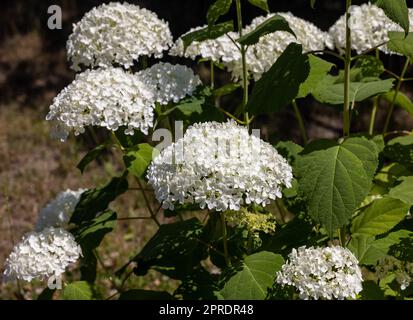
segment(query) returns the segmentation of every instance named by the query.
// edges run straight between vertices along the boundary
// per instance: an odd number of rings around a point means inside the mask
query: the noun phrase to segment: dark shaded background
[[[83,1],[78,0],[42,1],[28,0],[24,1],[2,0],[0,6],[0,108],[4,108],[11,103],[22,108],[40,108],[46,113],[51,100],[62,88],[73,80],[74,74],[68,67],[65,54],[65,44],[73,23],[79,21],[85,12],[106,1],[87,0]],[[172,32],[175,38],[192,27],[204,24],[206,11],[212,0],[131,0],[130,2],[154,11],[162,18],[169,21]],[[312,21],[322,29],[327,30],[343,12],[345,4],[345,0],[318,0],[316,10],[312,10],[309,5],[309,0],[269,0],[271,12],[290,11],[298,16]],[[341,132],[341,118],[337,109],[326,106],[320,106],[310,99],[300,103],[311,138],[325,137],[330,138],[339,136]],[[300,141],[295,119],[292,111],[287,109],[276,116],[259,118],[257,123],[271,139],[284,139],[292,137]],[[51,30],[47,28],[47,8],[54,3],[63,9],[63,30]],[[358,107],[359,113],[353,117],[353,130],[366,130],[370,105]],[[397,111],[392,128],[409,129],[413,126],[403,111]],[[400,57],[384,57],[385,62],[394,72],[400,72],[402,61]],[[248,5],[244,7],[245,24],[256,16],[263,14],[261,10]],[[378,115],[378,128],[383,120],[386,106],[383,106]],[[229,76],[220,75],[221,82],[225,82]],[[198,67],[190,61],[186,61],[187,64]],[[368,1],[352,1],[358,4]],[[234,10],[228,15],[235,16]],[[412,88],[404,87],[408,92]],[[412,8],[413,1],[408,1]]]

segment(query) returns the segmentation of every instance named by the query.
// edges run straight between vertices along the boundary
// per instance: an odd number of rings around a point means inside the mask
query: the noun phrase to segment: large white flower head
[[[53,227],[57,227],[66,228],[78,202],[79,202],[81,196],[85,189],[81,189],[74,191],[69,189],[60,193],[41,210],[36,223],[35,230],[39,232],[46,228]]]
[[[368,3],[359,6],[355,5],[351,7],[350,11],[351,17],[349,21],[352,37],[352,49],[356,51],[359,54],[367,50],[371,49],[388,41],[388,31],[402,31],[402,28],[388,18],[383,10],[375,5]],[[343,14],[330,29],[329,32],[333,40],[336,47],[341,50],[346,47],[346,18]],[[382,46],[378,49],[386,53],[391,53],[387,46]],[[409,13],[411,24],[413,23],[413,10],[410,8]],[[411,32],[413,29],[413,25],[411,25]]]
[[[173,42],[172,34],[171,34],[168,23],[159,18],[155,13],[135,5],[124,3],[113,2],[108,4],[103,4],[86,13],[82,19],[77,23],[73,25],[73,32],[69,37],[67,44],[67,51],[68,57],[72,62],[72,68],[77,71],[80,69],[79,65],[94,67],[95,66],[106,67],[111,66],[114,62],[127,68],[133,65],[133,61],[144,55],[159,58],[163,56],[163,51],[169,49]]]
[[[147,69],[142,71],[138,74],[141,80],[147,84],[156,88],[155,99],[158,103],[165,105],[171,102],[177,103],[186,96],[192,94],[195,90],[197,86],[201,84],[200,78],[191,71],[193,70],[183,65],[174,65],[167,63],[160,62]]]
[[[324,32],[310,22],[297,17],[288,12],[285,13],[276,13],[286,19],[290,27],[294,32],[296,37],[289,33],[284,31],[279,31],[268,34],[261,37],[258,43],[247,48],[246,58],[248,69],[255,81],[259,80],[263,74],[271,68],[271,67],[281,55],[290,43],[300,43],[303,47],[303,52],[307,52],[323,50],[327,47],[333,47],[332,41],[328,33]],[[235,59],[226,63],[227,68],[232,74],[234,79],[242,79],[242,59]],[[249,26],[247,26],[243,32],[246,34],[254,30],[259,25],[274,16],[276,14],[272,13],[265,16],[261,16],[254,19]]]
[[[8,280],[20,279],[28,281],[35,279],[43,280],[47,277],[54,276],[58,276],[63,273],[68,266],[78,260],[82,253],[80,247],[76,242],[74,236],[70,233],[60,228],[46,228],[41,233],[31,232],[25,235],[20,243],[16,245],[10,255],[7,259],[5,265],[4,277]]]
[[[154,89],[140,80],[138,76],[127,72],[119,68],[88,70],[77,75],[75,80],[60,92],[54,99],[46,119],[54,121],[55,125],[52,134],[64,140],[72,129],[76,135],[84,132],[86,126],[97,126],[104,127],[114,132],[121,126],[127,127],[125,134],[133,134],[134,130],[139,130],[146,134],[149,128],[153,126]]]
[[[188,128],[183,137],[163,150],[152,162],[148,169],[147,177],[150,185],[154,188],[156,197],[162,204],[163,208],[174,209],[174,204],[198,204],[202,209],[207,208],[211,210],[223,211],[228,209],[239,210],[241,206],[256,203],[264,206],[277,197],[282,197],[281,190],[282,186],[290,187],[292,178],[292,168],[282,156],[269,144],[257,137],[249,134],[247,128],[237,125],[233,120],[225,123],[212,122],[198,123]]]
[[[170,55],[184,57],[194,60],[199,57],[207,60],[211,60],[215,62],[227,62],[241,59],[241,53],[233,41],[238,38],[238,34],[234,32],[229,32],[228,35],[223,35],[215,39],[210,39],[203,41],[194,41],[184,50],[184,45],[182,37],[190,33],[207,27],[207,25],[193,28],[176,40],[175,43],[169,52]]]
[[[301,299],[341,299],[351,298],[355,299],[357,294],[362,291],[362,276],[356,257],[347,249],[340,246],[317,248],[312,247],[308,248],[303,246],[297,249],[293,249],[289,256],[288,262],[283,265],[282,270],[277,273],[276,282],[283,286],[287,285],[295,287],[298,292]]]

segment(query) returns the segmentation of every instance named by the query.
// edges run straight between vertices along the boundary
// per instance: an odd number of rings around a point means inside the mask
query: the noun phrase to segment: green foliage
[[[378,77],[384,73],[385,69],[385,68],[382,61],[376,57],[372,56],[362,56],[357,59],[355,64],[353,70],[360,70],[361,76],[363,78],[374,77]]]
[[[389,195],[393,198],[398,199],[411,206],[413,206],[413,176],[407,176],[409,177],[404,177],[400,178],[400,184],[399,184],[391,189],[390,188]]]
[[[372,179],[378,164],[378,157],[374,143],[364,138],[348,138],[341,145],[331,141],[319,141],[308,145],[296,162],[296,173],[299,177],[299,192],[307,201],[308,214],[316,221],[320,223],[331,233],[348,222],[355,210],[370,190]]]
[[[388,102],[392,104],[394,100],[395,105],[401,107],[413,117],[413,103],[409,97],[405,94],[402,92],[398,92],[395,101],[394,99],[396,94],[394,90],[391,90],[391,91],[381,95],[382,98]]]
[[[402,219],[406,217],[410,207],[411,206],[399,200],[388,197],[384,197],[375,201],[369,206],[363,210],[361,214],[354,219],[351,230],[353,235],[363,234],[369,236],[376,236],[385,233],[390,230],[399,223]]]
[[[82,174],[84,171],[84,170],[87,166],[89,164],[103,153],[106,148],[106,146],[102,144],[96,147],[88,152],[81,160],[78,164],[77,167],[80,171]]]
[[[389,38],[390,40],[388,44],[388,48],[393,51],[397,52],[405,56],[410,59],[411,63],[413,63],[413,33],[409,33],[405,38],[405,34],[401,32],[389,32]]]
[[[229,10],[231,6],[232,2],[232,0],[217,0],[210,6],[208,10],[207,15],[208,26],[210,27],[215,24],[219,17],[226,14]]]
[[[364,300],[385,300],[385,296],[379,285],[373,281],[370,280],[368,281],[363,282],[363,290],[361,293],[361,299]]]
[[[210,39],[215,39],[226,33],[233,31],[234,27],[232,20],[226,22],[220,23],[215,25],[191,32],[182,37],[183,44],[185,49],[193,42],[201,42]]]
[[[246,257],[245,258],[240,267],[240,271],[228,280],[220,293],[225,300],[261,300],[267,297],[268,288],[271,288],[275,280],[275,275],[281,268],[284,263],[282,256],[270,252],[263,251]]]
[[[129,151],[124,155],[124,160],[127,170],[133,175],[138,178],[143,178],[146,171],[151,161],[155,158],[159,151],[146,143],[138,145]]]
[[[254,86],[251,96],[246,108],[251,114],[273,113],[279,110],[290,103],[298,94],[300,86],[308,77],[310,68],[308,56],[302,54],[302,46],[294,43],[291,43],[271,68],[261,78]],[[277,96],[277,100],[272,98]]]
[[[269,0],[248,0],[248,2],[257,7],[258,7],[267,12],[269,12],[268,1]]]
[[[92,300],[93,294],[92,288],[90,287],[89,283],[88,283],[84,281],[79,281],[68,284],[64,289],[63,294],[63,299],[66,300]]]
[[[94,189],[90,189],[86,191],[82,194],[80,199],[70,220],[71,223],[79,224],[85,221],[92,220],[98,213],[103,211],[107,209],[108,205],[121,194],[127,191],[128,187],[128,183],[125,176],[120,177],[115,177],[106,185],[102,187],[98,187]]]
[[[409,167],[413,167],[413,135],[411,134],[406,136],[398,137],[389,141],[384,150],[384,155],[388,158],[400,164],[404,165],[409,168]]]
[[[334,65],[333,64],[322,59],[314,55],[309,54],[308,59],[309,57],[310,70],[308,78],[302,83],[300,87],[299,92],[296,98],[303,98],[310,94],[325,77]]]
[[[385,14],[393,21],[401,26],[404,30],[406,34],[409,32],[410,26],[408,8],[405,0],[373,0],[373,3],[384,10]]]
[[[295,34],[291,28],[286,20],[282,16],[278,15],[274,15],[274,16],[266,20],[249,33],[244,35],[236,41],[243,45],[247,45],[247,46],[256,44],[262,36],[271,33],[278,31],[283,31],[288,32],[295,36]]]
[[[237,83],[230,83],[214,90],[213,91],[212,93],[214,97],[219,97],[231,94],[232,93],[236,90],[241,87],[241,85]]]
[[[145,274],[149,268],[153,268],[171,277],[180,279],[187,274],[192,272],[192,269],[202,260],[206,258],[206,248],[200,241],[203,230],[203,225],[198,219],[194,218],[184,221],[161,225],[157,232],[146,244],[139,254],[131,260],[137,263],[135,270],[135,274]]]

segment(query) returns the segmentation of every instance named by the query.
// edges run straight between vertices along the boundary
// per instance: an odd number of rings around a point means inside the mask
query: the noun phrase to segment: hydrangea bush
[[[51,136],[64,141],[72,131],[76,136],[97,126],[107,132],[105,142],[91,150],[79,161],[78,168],[83,172],[91,162],[114,149],[123,155],[123,174],[93,189],[62,192],[41,210],[34,231],[25,235],[12,251],[4,266],[4,276],[9,280],[45,280],[52,276],[65,278],[65,270],[78,268],[79,272],[64,285],[64,299],[103,298],[96,285],[97,260],[96,253],[104,237],[115,229],[121,213],[112,211],[111,202],[124,193],[140,191],[148,215],[126,217],[158,225],[155,234],[127,260],[111,278],[124,285],[129,277],[144,277],[151,269],[178,281],[174,292],[155,292],[121,285],[109,299],[132,299],[158,298],[183,299],[411,299],[413,295],[413,225],[410,211],[413,204],[413,132],[389,130],[394,109],[402,108],[413,117],[413,102],[402,91],[404,83],[413,79],[408,77],[413,45],[413,12],[404,1],[376,1],[356,7],[346,0],[346,12],[327,32],[287,12],[269,12],[267,1],[213,0],[207,14],[207,24],[190,30],[174,41],[167,23],[149,10],[125,3],[110,3],[94,8],[75,25],[67,43],[68,58],[77,74],[75,80],[60,92],[51,105],[47,118],[52,124]],[[316,100],[342,114],[343,134],[339,140],[309,140],[299,104],[303,98]],[[284,108],[293,108],[302,136],[302,146],[289,140],[271,144],[259,136],[257,116],[275,113]],[[351,129],[360,120],[358,108],[361,102],[371,106],[369,127],[357,132]],[[192,60],[206,62],[210,72],[210,81],[203,81],[189,66]],[[381,58],[394,53],[405,62],[400,72],[384,64]],[[251,5],[259,7],[263,14],[244,26],[242,12]],[[233,82],[217,88],[215,80],[216,67],[232,75]],[[382,106],[388,107],[384,128],[376,126],[376,113]],[[234,110],[225,104],[224,94],[241,103]],[[236,21],[223,21],[232,6],[236,12]],[[177,57],[187,61],[188,65],[171,64]],[[45,288],[48,297],[55,289]]]

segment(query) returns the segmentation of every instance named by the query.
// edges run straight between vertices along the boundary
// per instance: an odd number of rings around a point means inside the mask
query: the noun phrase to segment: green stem
[[[243,72],[242,80],[243,82],[243,92],[242,109],[244,114],[244,118],[248,128],[250,122],[248,112],[247,113],[246,108],[248,101],[248,76],[246,56],[246,49],[247,49],[245,45],[241,45],[242,66]],[[236,0],[237,21],[239,37],[242,37],[243,33],[242,16],[241,6],[241,2],[240,0]]]
[[[409,65],[409,59],[406,59],[405,66],[404,64],[403,70],[398,80],[397,86],[396,87],[394,96],[387,115],[383,131],[383,135],[387,132],[390,122],[394,109],[396,100],[399,93],[402,85],[404,81],[404,78],[407,72]]]
[[[211,89],[214,89],[215,83],[214,67],[214,63],[211,59],[210,61],[210,83]]]
[[[296,117],[298,121],[302,137],[304,144],[307,144],[308,140],[308,138],[305,127],[303,119],[300,111],[297,104],[296,100],[293,100],[292,103],[295,113]]]
[[[224,212],[221,212],[221,219],[222,227],[223,243],[224,255],[227,266],[231,266],[231,263],[229,258],[228,249],[227,229],[226,224],[225,216]]]
[[[377,96],[373,98],[373,106],[370,118],[369,133],[371,136],[374,134],[374,129],[377,112],[379,105],[379,96]],[[379,59],[380,59],[380,54],[378,49],[376,49],[376,58]]]
[[[156,223],[159,228],[161,225],[157,219],[155,214],[152,209],[150,205],[150,203],[147,197],[141,182],[139,178],[135,177],[136,180],[141,190],[142,194],[144,198],[145,203],[147,207],[151,217],[155,223]]]
[[[344,137],[348,137],[350,134],[350,96],[349,92],[350,84],[350,79],[351,55],[351,30],[349,24],[350,14],[351,0],[346,0],[346,42],[345,65],[345,71],[344,93],[343,128],[343,133]]]

